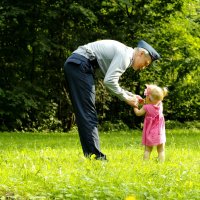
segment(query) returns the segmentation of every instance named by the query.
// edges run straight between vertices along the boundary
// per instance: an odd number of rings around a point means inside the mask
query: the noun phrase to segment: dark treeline
[[[162,59],[151,67],[139,73],[132,70],[125,73],[121,78],[120,84],[127,89],[142,96],[146,83],[155,83],[169,88],[169,94],[164,103],[165,115],[166,119],[183,121],[199,120],[200,80],[199,76],[200,68],[200,40],[199,36],[200,30],[200,10],[198,0],[174,0],[164,1],[156,0],[152,1],[146,0],[105,0],[101,1],[93,0],[33,0],[1,0],[0,5],[0,122],[0,131],[27,130],[57,130],[66,131],[70,129],[74,123],[74,116],[65,85],[63,70],[65,59],[80,45],[100,39],[114,39],[134,47],[139,39],[143,39],[150,43],[161,53]],[[101,80],[96,80],[97,89],[96,104],[98,111],[100,124],[106,121],[114,122],[121,120],[131,128],[140,124],[142,119],[135,117],[131,108],[108,93],[105,89]]]

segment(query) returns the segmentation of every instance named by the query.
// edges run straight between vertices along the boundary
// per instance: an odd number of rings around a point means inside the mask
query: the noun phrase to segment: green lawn
[[[166,156],[166,160],[164,164],[157,163],[157,154],[155,149],[149,162],[143,162],[142,158],[143,154],[143,146],[141,146],[141,131],[117,132],[100,133],[101,149],[107,155],[109,162],[98,161],[85,159],[82,154],[77,132],[65,133],[0,133],[0,199],[54,199],[107,200],[105,199],[115,200],[119,199],[126,200],[142,199],[157,200],[175,200],[180,199],[189,200],[200,199],[200,130],[195,129],[189,130],[167,130]]]

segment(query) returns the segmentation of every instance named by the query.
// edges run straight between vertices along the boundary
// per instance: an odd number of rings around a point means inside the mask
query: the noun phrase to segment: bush
[[[99,130],[102,131],[106,131],[104,132],[109,131],[114,131],[125,130],[129,130],[129,128],[123,121],[119,120],[115,121],[117,122],[106,121],[99,125]]]
[[[172,120],[167,120],[166,123],[166,129],[200,129],[200,121],[191,121],[185,122],[183,123],[178,121]]]

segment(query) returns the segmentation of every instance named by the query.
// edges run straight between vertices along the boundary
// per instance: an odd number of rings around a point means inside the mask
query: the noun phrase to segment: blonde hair
[[[152,85],[154,84],[150,85],[146,85],[149,91],[149,96],[151,100],[156,101],[161,101],[163,100],[166,95],[167,97],[168,91],[169,90],[165,87],[163,87],[163,88],[156,85]]]

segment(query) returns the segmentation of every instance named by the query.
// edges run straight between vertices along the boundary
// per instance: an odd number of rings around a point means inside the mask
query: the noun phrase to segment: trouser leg
[[[98,122],[96,110],[95,105],[95,88],[93,74],[91,71],[90,66],[83,62],[79,64],[74,63],[70,62],[66,62],[64,67],[65,75],[73,107],[74,107],[80,140],[82,146],[83,152],[85,156],[90,156],[91,154],[95,154],[97,158],[106,157],[100,150],[98,130],[97,127]]]

